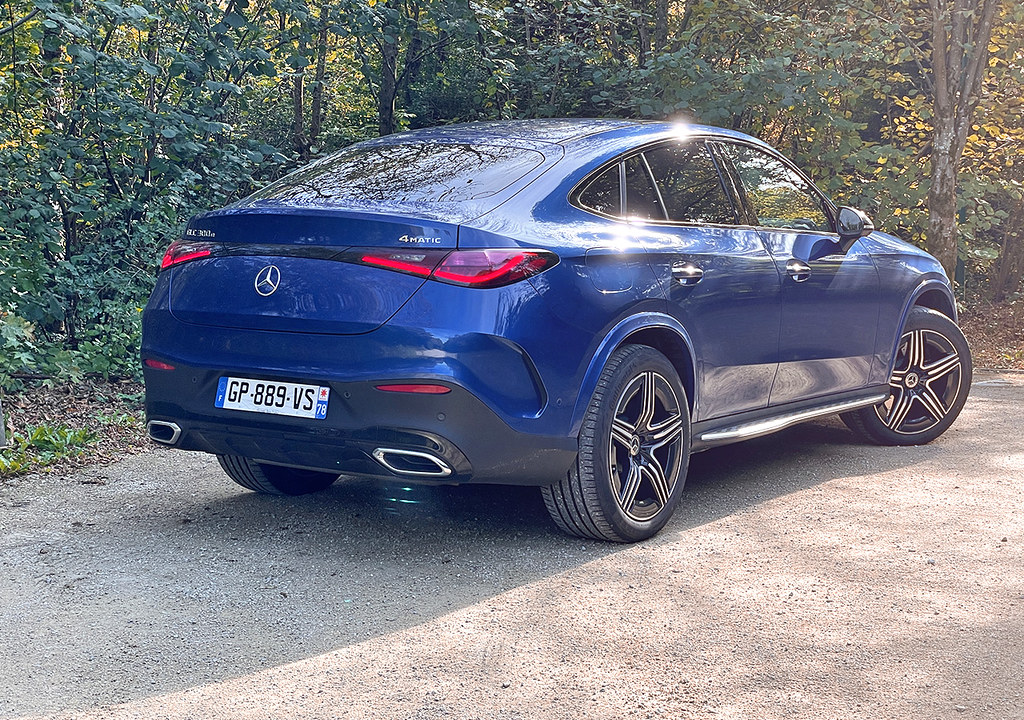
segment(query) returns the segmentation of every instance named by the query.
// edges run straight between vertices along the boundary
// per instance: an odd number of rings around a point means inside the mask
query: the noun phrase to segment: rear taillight
[[[508,285],[535,275],[552,266],[558,261],[553,253],[544,251],[495,249],[455,251],[445,258],[432,274],[432,278],[446,283],[477,288],[492,288]]]
[[[180,240],[171,243],[164,255],[161,264],[161,270],[189,261],[209,256],[213,250],[213,245],[208,243],[180,241]]]
[[[385,250],[365,248],[345,253],[345,260],[436,280],[444,283],[476,288],[493,288],[512,284],[548,269],[557,263],[557,256],[548,251],[507,249],[439,250],[410,251],[406,250]]]
[[[406,250],[386,250],[366,248],[346,252],[344,259],[362,264],[424,277],[428,277],[441,260],[447,255],[449,251],[443,250],[424,250],[420,251]]]

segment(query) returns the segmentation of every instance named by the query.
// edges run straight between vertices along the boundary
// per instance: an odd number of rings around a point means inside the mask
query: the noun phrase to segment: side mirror
[[[847,252],[854,243],[860,238],[869,235],[875,228],[871,220],[866,213],[858,209],[846,206],[839,209],[837,220],[838,232],[843,251]]]

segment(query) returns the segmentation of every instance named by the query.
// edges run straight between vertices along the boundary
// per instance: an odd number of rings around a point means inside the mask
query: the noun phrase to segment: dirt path
[[[835,420],[695,456],[683,505],[667,529],[652,542],[626,548],[565,538],[554,530],[535,491],[511,488],[419,488],[356,482],[338,485],[318,498],[264,498],[236,489],[205,456],[160,450],[68,476],[24,477],[0,491],[0,718],[56,715],[79,718],[757,718],[1024,718],[1024,374],[980,373],[964,415],[948,434],[929,447],[894,449],[861,445]]]

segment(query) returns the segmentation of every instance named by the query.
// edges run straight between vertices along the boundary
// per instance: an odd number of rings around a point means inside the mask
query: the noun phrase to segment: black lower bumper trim
[[[452,384],[450,393],[439,395],[418,395],[378,391],[373,382],[331,383],[331,403],[326,419],[316,420],[213,408],[218,378],[228,371],[181,368],[174,371],[146,371],[148,422],[175,424],[182,431],[173,447],[225,455],[239,455],[267,463],[347,474],[399,477],[409,482],[490,483],[521,485],[547,485],[562,479],[576,457],[576,439],[524,433],[510,427],[479,399],[465,389]],[[451,472],[443,477],[419,476],[412,472],[394,472],[372,455],[380,447],[437,457]],[[399,470],[413,468],[413,464],[398,464]]]

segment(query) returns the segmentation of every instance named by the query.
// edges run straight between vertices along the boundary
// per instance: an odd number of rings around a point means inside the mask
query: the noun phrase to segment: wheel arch
[[[692,342],[686,330],[674,317],[660,313],[643,313],[625,318],[610,330],[600,344],[588,367],[575,404],[572,419],[572,433],[577,434],[594,393],[601,373],[611,355],[620,347],[627,344],[635,344],[651,347],[666,356],[679,375],[684,388],[691,417],[697,404],[696,369]]]
[[[903,319],[904,324],[909,310],[914,307],[924,307],[935,310],[945,315],[955,322],[957,321],[957,314],[955,302],[952,295],[946,286],[940,283],[934,283],[927,286],[918,288],[911,300],[910,307],[906,309]]]
[[[941,313],[956,323],[958,319],[954,297],[948,283],[938,279],[928,279],[919,284],[910,295],[904,305],[900,319],[897,332],[890,346],[890,355],[885,378],[891,376],[896,358],[896,353],[910,313],[914,308],[921,307],[931,309]]]
[[[958,416],[969,394],[972,375],[972,366],[969,345],[952,317],[924,303],[913,303],[900,330],[900,339],[912,332],[919,336],[913,346],[909,345],[898,375],[893,375],[892,367],[896,359],[895,354],[890,369],[891,404],[857,408],[841,415],[848,426],[866,439],[884,445],[918,445],[932,441],[946,431]],[[939,355],[928,358],[928,345],[938,348]]]

